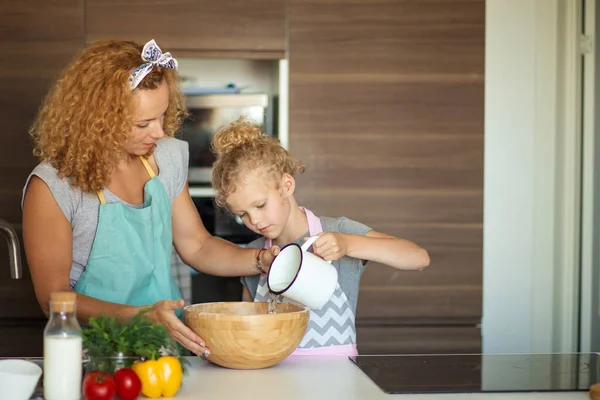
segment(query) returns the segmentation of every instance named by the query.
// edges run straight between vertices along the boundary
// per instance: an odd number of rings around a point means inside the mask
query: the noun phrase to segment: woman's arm
[[[378,262],[401,270],[420,270],[426,268],[431,262],[427,251],[409,240],[402,239],[379,232],[370,229],[365,236],[350,234],[344,234],[336,232],[323,232],[313,246],[315,253],[327,260],[336,260],[346,255],[359,259]]]
[[[30,181],[25,196],[23,210],[23,235],[25,252],[37,299],[45,315],[49,316],[49,303],[50,293],[54,291],[71,290],[69,276],[72,263],[72,226],[60,209],[48,187],[42,180],[34,176]],[[183,324],[174,314],[174,310],[183,307],[183,300],[177,301],[166,300],[153,304],[148,316],[155,321],[165,325],[173,337],[184,346],[197,354],[201,354],[207,351],[201,338]],[[83,324],[88,324],[89,318],[102,314],[128,320],[145,307],[123,305],[104,301],[77,293],[77,318]]]
[[[23,234],[25,254],[30,271],[36,296],[44,314],[49,315],[49,303],[50,293],[54,291],[71,290],[69,278],[72,262],[72,228],[70,223],[64,215],[58,205],[48,187],[40,178],[33,176],[30,181],[25,196],[23,210]],[[134,315],[140,308],[106,302],[86,296],[77,294],[77,316],[82,323],[87,324],[89,318],[100,314],[115,315],[126,318]]]
[[[217,276],[246,276],[260,273],[256,266],[256,258],[259,253],[263,268],[267,270],[279,250],[276,246],[269,251],[260,251],[261,249],[242,248],[231,243],[209,234],[205,228],[195,206],[192,201],[186,184],[183,190],[174,200],[172,204],[173,224],[173,240],[178,253],[186,264],[201,272]]]

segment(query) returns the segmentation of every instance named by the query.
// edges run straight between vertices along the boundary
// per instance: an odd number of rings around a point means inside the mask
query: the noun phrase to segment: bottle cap
[[[52,292],[50,296],[50,307],[53,312],[75,312],[76,293],[71,291],[59,291],[57,292]]]

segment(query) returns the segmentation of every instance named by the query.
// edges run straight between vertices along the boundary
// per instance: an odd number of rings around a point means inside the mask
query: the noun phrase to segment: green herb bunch
[[[83,345],[88,355],[91,359],[103,357],[134,356],[146,359],[156,359],[163,355],[180,355],[180,348],[170,336],[166,328],[161,324],[154,322],[145,315],[148,310],[143,310],[128,321],[120,321],[115,317],[110,317],[103,315],[89,319],[89,325],[83,328]]]

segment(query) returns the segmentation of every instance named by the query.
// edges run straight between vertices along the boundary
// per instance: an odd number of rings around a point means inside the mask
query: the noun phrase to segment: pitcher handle
[[[303,251],[307,251],[307,249],[320,237],[318,236],[311,236],[301,247],[301,248]],[[331,264],[332,262],[331,260],[325,261]]]

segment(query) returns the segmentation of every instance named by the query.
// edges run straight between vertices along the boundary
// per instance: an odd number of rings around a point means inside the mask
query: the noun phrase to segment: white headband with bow
[[[141,56],[145,63],[135,69],[131,74],[128,80],[131,90],[134,90],[144,78],[145,76],[149,74],[154,67],[157,66],[170,69],[177,70],[178,66],[177,60],[171,56],[170,52],[164,53],[164,55],[154,39],[152,39],[144,45]]]

